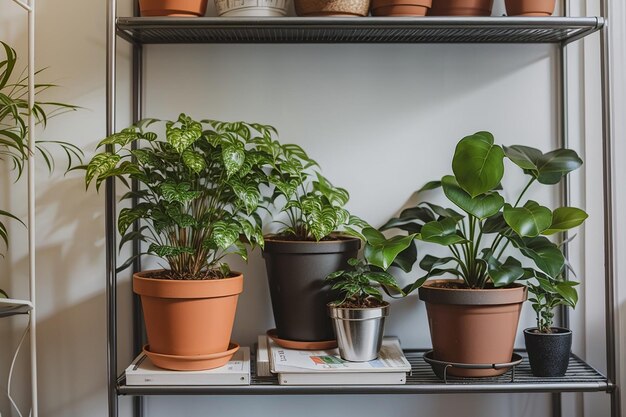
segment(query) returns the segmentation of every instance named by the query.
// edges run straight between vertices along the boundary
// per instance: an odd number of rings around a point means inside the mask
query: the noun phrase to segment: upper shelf
[[[116,20],[118,35],[131,42],[141,44],[190,43],[556,43],[565,44],[586,36],[602,28],[605,21],[600,17],[428,17],[393,17],[342,18],[338,17],[312,18],[291,17],[275,18],[236,18],[214,17],[192,18],[159,17],[155,18],[139,17],[121,17]]]

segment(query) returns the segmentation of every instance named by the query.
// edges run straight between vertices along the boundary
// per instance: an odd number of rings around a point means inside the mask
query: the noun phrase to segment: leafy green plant
[[[310,158],[302,148],[293,144],[282,145],[278,143],[273,143],[268,151],[272,156],[272,169],[270,175],[271,196],[267,198],[268,210],[272,207],[276,207],[286,216],[286,220],[278,220],[282,227],[276,234],[282,238],[301,241],[313,240],[318,241],[328,238],[333,232],[342,231],[355,236],[362,237],[357,229],[369,226],[366,222],[348,212],[345,207],[349,199],[349,194],[345,189],[333,186],[331,182],[313,168],[320,166],[314,160]]]
[[[422,202],[401,212],[399,217],[391,219],[380,230],[399,229],[412,234],[421,241],[447,247],[451,253],[447,256],[424,255],[418,266],[427,272],[403,291],[410,292],[419,287],[429,278],[446,274],[459,277],[467,288],[504,287],[516,281],[534,278],[546,281],[558,279],[567,263],[560,248],[546,237],[579,226],[588,216],[583,210],[573,207],[559,207],[553,211],[533,200],[523,201],[523,197],[533,184],[553,185],[558,183],[569,173],[582,165],[582,161],[572,149],[558,149],[544,154],[540,150],[520,145],[502,147],[495,144],[490,132],[479,132],[464,138],[457,144],[452,163],[453,175],[446,175],[441,180],[427,183],[418,193],[441,188],[446,198],[455,205],[455,209],[447,208],[428,202]],[[501,192],[505,158],[521,169],[530,178],[512,203],[507,202]],[[510,244],[517,249],[518,254],[534,263],[533,267],[523,266],[521,261],[512,256],[504,257],[505,251]]]
[[[271,138],[275,131],[271,126],[243,122],[229,123],[211,120],[195,121],[182,113],[176,121],[165,121],[165,139],[160,139],[157,133],[146,130],[158,120],[146,119],[101,141],[98,148],[110,145],[113,149],[96,154],[86,167],[86,185],[94,181],[97,189],[106,178],[118,178],[127,184],[129,179],[136,179],[141,185],[140,190],[127,192],[121,199],[138,198],[138,204],[133,208],[124,208],[119,213],[118,228],[121,235],[120,248],[127,242],[138,240],[146,244],[148,253],[166,260],[170,268],[166,277],[173,279],[200,279],[223,278],[230,274],[229,266],[221,261],[228,253],[234,253],[247,260],[247,244],[263,246],[262,223],[258,213],[262,198],[260,188],[268,183],[267,172],[271,169],[273,158],[271,151],[278,143]],[[146,220],[138,230],[132,230],[130,225],[141,219]],[[141,141],[146,145],[134,150],[132,144]],[[129,259],[120,269],[127,267],[133,260]]]
[[[414,236],[395,236],[388,239],[378,231],[370,227],[366,227],[362,231],[365,240],[364,259],[349,259],[350,269],[337,271],[327,276],[325,280],[334,283],[330,291],[338,291],[342,298],[334,302],[336,306],[343,307],[363,308],[380,306],[383,301],[381,287],[388,293],[399,293],[404,295],[394,276],[386,271],[391,265],[399,265],[395,263],[398,256],[412,246]]]
[[[82,151],[74,145],[60,141],[50,141],[36,140],[34,150],[29,148],[28,139],[28,117],[30,113],[28,98],[28,78],[23,70],[20,74],[16,74],[16,67],[18,59],[16,51],[4,42],[0,41],[1,48],[4,53],[4,59],[0,60],[0,161],[10,163],[10,169],[16,172],[16,182],[21,178],[29,154],[34,151],[39,153],[50,171],[54,169],[54,158],[47,146],[52,145],[58,146],[67,154],[68,170],[72,167],[73,163],[81,161]],[[49,119],[65,112],[76,110],[76,106],[57,102],[41,101],[35,101],[32,110],[37,125],[45,128]],[[23,221],[8,211],[0,209],[0,238],[8,248],[9,240],[8,229],[2,218],[13,219],[24,225]],[[48,83],[39,83],[34,86],[36,95],[56,86]],[[0,296],[6,296],[5,292],[0,289]],[[0,257],[5,256],[0,251]],[[36,74],[42,73],[40,69]]]
[[[529,299],[536,314],[536,318],[537,328],[540,333],[552,333],[551,329],[553,325],[554,311],[556,307],[562,305],[575,308],[578,300],[578,294],[576,290],[577,282],[565,280],[560,276],[555,279],[550,277],[546,277],[538,278],[528,283],[528,290],[531,295]]]

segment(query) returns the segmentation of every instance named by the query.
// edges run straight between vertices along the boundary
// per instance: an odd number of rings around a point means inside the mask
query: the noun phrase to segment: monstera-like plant
[[[553,210],[525,196],[533,185],[556,185],[569,173],[581,166],[582,161],[573,150],[559,149],[546,153],[534,148],[518,145],[508,147],[495,144],[493,136],[487,132],[479,132],[462,139],[457,145],[452,161],[452,174],[427,184],[420,190],[420,194],[432,189],[441,189],[454,208],[443,207],[424,200],[388,222],[382,229],[398,228],[413,233],[419,240],[448,248],[450,254],[443,256],[426,254],[418,264],[426,273],[404,291],[420,288],[420,298],[427,302],[435,355],[440,360],[459,363],[506,363],[510,361],[521,306],[526,297],[525,280],[534,279],[544,280],[560,278],[567,263],[559,246],[547,237],[580,225],[588,215],[583,210],[573,207],[559,207]],[[521,170],[529,179],[510,202],[506,200],[502,191],[505,169],[505,159]],[[480,370],[452,369],[450,373],[463,376],[480,376],[497,374],[506,370]],[[474,336],[470,341],[456,344],[459,334]],[[425,280],[440,275],[454,276],[457,280]],[[490,305],[501,313],[484,315]],[[493,354],[498,343],[502,344],[500,353]]]
[[[228,123],[210,120],[199,122],[181,113],[177,121],[164,121],[165,137],[148,130],[157,120],[147,119],[102,140],[99,145],[104,151],[95,155],[86,167],[86,184],[94,182],[98,188],[106,178],[117,178],[126,183],[131,179],[139,181],[140,189],[129,191],[122,199],[137,197],[136,207],[122,208],[119,213],[118,226],[122,238],[120,244],[136,240],[143,242],[147,253],[163,259],[168,266],[161,270],[136,273],[133,278],[134,291],[141,295],[149,343],[145,350],[156,365],[172,369],[208,369],[226,363],[239,346],[230,342],[238,295],[243,290],[243,275],[232,271],[224,261],[226,254],[235,254],[247,260],[247,244],[264,246],[260,219],[261,186],[268,183],[267,173],[271,165],[272,155],[266,151],[272,142],[273,127],[242,122]],[[136,231],[129,227],[138,220],[143,221]],[[134,150],[133,143],[142,143],[142,147]]]

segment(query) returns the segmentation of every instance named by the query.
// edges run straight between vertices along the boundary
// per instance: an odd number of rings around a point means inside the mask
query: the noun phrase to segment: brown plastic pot
[[[298,16],[306,16],[310,17],[317,16],[344,16],[363,17],[368,15],[370,6],[370,0],[294,0],[295,11]]]
[[[488,289],[459,289],[442,287],[441,284],[462,281],[434,280],[428,282],[419,289],[419,298],[426,302],[426,306],[435,360],[467,364],[490,364],[507,363],[511,361],[521,308],[527,297],[527,290],[525,286],[516,284],[508,288]],[[483,377],[501,375],[509,369],[472,369],[450,368],[447,374],[462,377]]]
[[[266,236],[263,256],[265,260],[277,338],[281,340],[305,342],[328,341],[335,339],[331,320],[328,316],[326,305],[338,298],[337,294],[330,291],[330,286],[323,280],[331,273],[348,267],[348,259],[357,257],[360,244],[360,239],[348,237],[337,240],[315,242],[309,241],[295,241],[281,240],[275,237]]]
[[[553,14],[555,7],[555,0],[505,0],[507,15],[512,16],[550,16]]]
[[[493,5],[493,0],[433,0],[431,9],[429,11],[428,16],[490,16]]]
[[[372,15],[377,16],[425,16],[432,3],[432,0],[372,0]]]
[[[170,361],[156,365],[169,369],[182,370],[194,370],[209,369],[216,366],[206,367],[184,357],[203,357],[230,350],[229,346],[239,294],[243,291],[243,275],[239,273],[231,278],[208,280],[174,280],[147,278],[158,271],[144,271],[133,275],[133,289],[141,298],[150,352],[165,357],[175,357]],[[222,358],[226,363],[234,351],[230,356]],[[176,361],[176,357],[180,357],[181,361]]]
[[[198,17],[205,16],[207,5],[208,0],[139,0],[140,15],[145,17],[152,16],[161,16]]]

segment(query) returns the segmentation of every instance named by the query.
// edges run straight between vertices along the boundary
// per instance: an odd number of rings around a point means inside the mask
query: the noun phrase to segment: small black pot
[[[552,333],[539,333],[536,328],[529,328],[524,330],[524,337],[532,372],[535,376],[542,377],[559,377],[564,375],[568,367],[572,341],[572,331],[566,328],[552,327]]]
[[[265,260],[276,328],[278,338],[291,341],[311,342],[316,341],[327,341],[335,339],[332,323],[327,314],[326,304],[337,299],[337,294],[331,293],[330,288],[324,281],[325,277],[331,273],[348,267],[348,259],[357,257],[360,244],[360,239],[348,237],[337,240],[316,242],[279,240],[271,236],[266,238],[263,254]]]

